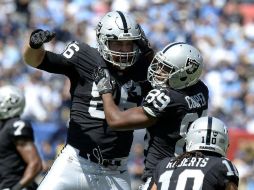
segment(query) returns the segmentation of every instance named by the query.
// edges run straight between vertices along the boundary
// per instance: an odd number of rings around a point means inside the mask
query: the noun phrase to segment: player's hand
[[[31,33],[30,38],[29,44],[31,48],[36,49],[40,48],[43,44],[50,41],[54,38],[56,34],[53,32],[46,30],[45,31],[41,29],[37,29],[35,30]]]
[[[109,76],[109,71],[107,69],[99,68],[98,69],[95,74],[95,82],[97,86],[98,91],[100,95],[108,93],[113,93],[115,86],[115,80],[111,79],[110,74]]]
[[[22,188],[21,184],[19,183],[18,183],[12,187],[11,190],[21,190]]]
[[[141,39],[137,41],[137,45],[139,48],[142,54],[150,60],[148,61],[152,61],[152,59],[154,55],[154,51],[151,47],[150,43],[145,34],[143,30],[140,25],[139,26],[141,33]]]

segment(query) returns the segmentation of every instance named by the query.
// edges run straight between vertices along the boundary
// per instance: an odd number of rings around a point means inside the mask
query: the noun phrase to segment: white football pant
[[[79,150],[76,149],[69,145],[67,145],[62,151],[53,164],[51,168],[46,175],[39,186],[37,190],[131,190],[130,179],[127,169],[127,158],[121,159],[121,166],[111,166],[105,167],[96,163],[90,161],[86,159],[79,156]]]

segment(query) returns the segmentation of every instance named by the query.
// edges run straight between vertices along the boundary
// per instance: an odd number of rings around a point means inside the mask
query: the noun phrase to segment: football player
[[[186,131],[192,122],[199,117],[207,115],[208,103],[208,88],[200,79],[203,66],[203,60],[200,52],[194,46],[181,42],[168,44],[162,51],[157,52],[151,64],[148,69],[148,79],[154,88],[147,94],[142,106],[129,109],[125,111],[121,111],[114,101],[110,92],[114,92],[114,79],[111,79],[106,70],[99,69],[97,85],[99,91],[102,95],[105,115],[108,123],[110,127],[116,130],[129,130],[148,127],[145,138],[146,142],[145,153],[145,170],[142,178],[146,183],[143,189],[149,188],[153,183],[151,183],[152,172],[159,161],[168,156],[178,155],[184,151],[184,139]]]
[[[42,163],[34,143],[34,137],[33,130],[30,123],[20,118],[20,116],[23,112],[25,105],[25,98],[22,92],[18,87],[8,85],[0,87],[0,156],[0,189],[13,190],[22,190],[20,189],[34,190],[38,187],[34,180],[37,175],[38,175],[42,168]]]
[[[72,102],[71,109],[67,140],[66,146],[56,160],[46,176],[38,188],[40,190],[49,190],[108,189],[113,189],[130,190],[130,180],[126,164],[133,138],[133,131],[127,131],[123,132],[115,131],[108,127],[105,118],[102,101],[95,83],[95,71],[100,67],[109,69],[111,75],[116,81],[115,85],[116,89],[114,96],[115,100],[121,109],[126,109],[140,105],[146,90],[149,86],[146,82],[146,72],[153,56],[153,52],[140,26],[133,17],[125,13],[118,11],[114,11],[106,14],[99,22],[96,29],[96,36],[98,44],[98,48],[92,48],[88,44],[74,41],[67,46],[63,53],[59,54],[44,50],[43,44],[52,40],[55,35],[53,32],[40,30],[36,30],[31,33],[29,43],[25,49],[24,56],[26,63],[38,69],[53,73],[62,74],[68,77],[71,83],[70,93]]]
[[[227,128],[222,121],[214,117],[201,117],[192,123],[186,135],[186,152],[174,158],[166,158],[157,165],[153,177],[155,183],[152,190],[162,190],[189,189],[212,190],[237,190],[238,188],[239,177],[237,169],[230,160],[225,157],[229,144],[228,133]]]

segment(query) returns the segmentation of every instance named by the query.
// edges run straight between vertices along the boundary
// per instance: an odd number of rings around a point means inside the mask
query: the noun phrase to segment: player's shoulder
[[[236,184],[238,184],[239,180],[239,174],[237,169],[235,165],[230,160],[225,157],[218,157],[213,159],[214,163],[212,169],[213,167],[213,172],[217,172],[217,173],[222,175],[219,175],[223,178],[225,178],[224,181],[230,181]]]
[[[149,91],[149,92],[144,100],[143,105],[143,109],[148,113],[154,117],[157,115],[158,116],[165,112],[167,107],[171,107],[174,106],[174,102],[175,102],[174,98],[172,98],[173,94],[169,92],[171,91],[170,90],[166,88],[153,88],[153,89]],[[157,114],[155,114],[156,112]]]
[[[72,57],[72,52],[77,52],[73,55],[78,55],[85,52],[86,53],[99,53],[96,48],[91,47],[91,46],[86,43],[77,41],[70,41],[72,42],[68,42],[65,47],[62,53],[66,58],[68,58]]]
[[[228,168],[229,165],[231,169],[231,170],[235,171],[239,172],[238,171],[235,165],[232,161],[225,157],[221,157],[221,162],[222,162],[224,166]]]
[[[30,122],[19,117],[14,117],[9,119],[8,119],[6,123],[9,127],[13,127],[13,125],[18,125],[15,123],[23,123],[21,124],[27,127],[31,127],[31,123]]]
[[[150,90],[147,95],[145,99],[146,102],[149,103],[155,102],[157,101],[161,102],[163,100],[164,105],[167,106],[165,105],[171,102],[172,93],[170,93],[170,89],[157,87],[156,88],[150,89]]]
[[[72,40],[66,47],[62,54],[62,55],[75,65],[77,65],[80,67],[91,67],[95,66],[98,67],[98,66],[102,67],[106,67],[106,64],[104,60],[101,56],[97,48],[93,47],[88,44],[83,42],[73,41]]]
[[[223,156],[218,156],[211,155],[207,156],[212,160],[214,161],[212,162],[219,164],[228,162],[226,163],[232,163],[229,159]]]
[[[79,42],[75,41],[72,43],[76,43],[80,48],[80,54],[84,54],[88,56],[89,55],[94,56],[92,57],[93,59],[96,58],[101,57],[99,52],[97,48],[95,47],[93,47],[88,44],[84,42]]]
[[[16,117],[8,120],[6,124],[9,125],[6,127],[8,127],[10,135],[16,137],[21,136],[28,137],[33,139],[33,129],[31,123],[29,121],[22,119],[18,117]]]
[[[201,80],[199,80],[196,84],[195,88],[198,88],[204,91],[209,91],[208,86]]]
[[[217,168],[219,170],[223,170],[228,172],[232,172],[238,174],[237,168],[235,166],[232,161],[225,157],[209,156],[211,160],[211,161],[214,166],[213,168]]]

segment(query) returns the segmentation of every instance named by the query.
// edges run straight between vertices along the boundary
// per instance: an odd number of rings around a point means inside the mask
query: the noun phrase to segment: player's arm
[[[117,105],[115,103],[113,97],[111,93],[106,93],[102,95],[104,111],[107,122],[110,127],[116,130],[127,130],[145,128],[150,126],[155,123],[156,119],[156,118],[147,115],[143,109],[142,107],[136,107],[123,111],[121,111]]]
[[[236,184],[232,182],[228,182],[230,183],[227,183],[226,188],[226,190],[238,190],[238,188]]]
[[[23,56],[25,62],[29,65],[33,67],[38,67],[42,62],[46,53],[45,48],[44,50],[43,44],[50,41],[55,37],[55,33],[48,31],[44,31],[40,29],[37,29],[32,32],[29,39],[29,43],[25,45]]]
[[[104,111],[107,122],[110,127],[116,130],[128,130],[144,128],[148,127],[155,123],[156,119],[155,117],[151,117],[146,114],[142,107],[137,107],[122,111],[119,108],[115,103],[113,98],[112,93],[115,87],[114,88],[115,81],[112,81],[110,77],[109,72],[107,69],[101,69],[99,68],[97,73],[95,75],[95,80],[99,94],[102,96]]]
[[[18,186],[25,187],[34,181],[35,177],[38,175],[42,168],[42,162],[35,146],[32,140],[28,138],[18,138],[15,142],[16,148],[23,160],[27,165],[23,175],[18,184],[16,184],[16,188]],[[15,189],[15,186],[12,188]]]
[[[150,126],[155,123],[156,119],[155,117],[148,116],[145,112],[142,107],[137,107],[122,111],[119,108],[115,103],[112,94],[114,87],[115,81],[112,81],[110,77],[109,73],[107,69],[101,69],[99,68],[97,73],[95,75],[95,80],[99,94],[102,96],[103,104],[104,111],[107,122],[110,127],[116,130],[128,130],[145,128]]]

